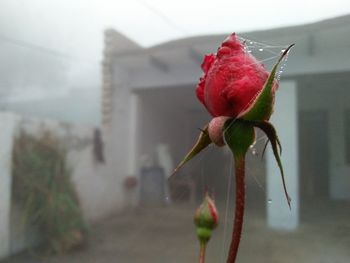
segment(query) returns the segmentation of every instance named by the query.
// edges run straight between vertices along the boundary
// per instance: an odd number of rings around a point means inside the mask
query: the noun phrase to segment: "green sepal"
[[[212,235],[212,230],[204,227],[199,227],[196,229],[196,233],[201,245],[206,245],[210,239]]]
[[[282,150],[280,142],[276,131],[274,127],[270,122],[266,121],[254,121],[256,122],[251,122],[254,126],[259,128],[267,135],[268,139],[271,143],[272,148],[275,159],[280,170],[283,186],[288,205],[291,210],[291,199],[289,195],[287,190],[286,185],[283,167],[282,164],[280,157]]]
[[[234,120],[230,120],[225,123],[224,136],[226,142],[233,154],[235,159],[244,158],[246,153],[248,150],[251,144],[253,144],[255,137],[254,126],[249,122],[243,121],[245,120],[236,119]]]
[[[239,118],[251,121],[268,120],[273,112],[274,96],[272,89],[274,82],[277,69],[280,63],[294,45],[292,44],[284,51],[279,59],[272,69],[270,74],[262,90],[256,97],[252,103],[252,107]]]
[[[204,149],[212,143],[208,133],[208,123],[201,132],[195,144],[192,148],[183,159],[177,166],[171,176],[173,175],[183,166],[189,161],[202,151]]]

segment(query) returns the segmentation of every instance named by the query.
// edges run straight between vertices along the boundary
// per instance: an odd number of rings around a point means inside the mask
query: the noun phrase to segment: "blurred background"
[[[176,176],[169,177],[176,165],[195,142],[201,128],[210,120],[210,116],[196,98],[194,90],[202,72],[200,66],[204,54],[213,53],[229,33],[236,32],[248,50],[270,69],[285,48],[292,43],[296,44],[279,69],[280,88],[277,94],[275,111],[272,121],[277,129],[283,146],[282,161],[284,165],[288,190],[292,199],[292,210],[288,208],[282,188],[281,179],[270,149],[262,156],[266,136],[257,130],[257,139],[247,155],[247,208],[241,246],[237,262],[296,263],[348,263],[350,259],[350,54],[350,2],[343,0],[308,2],[299,0],[279,2],[270,0],[243,2],[223,1],[186,1],[132,0],[128,1],[36,0],[16,1],[2,0],[0,5],[0,262],[160,262],[197,262],[199,250],[193,220],[194,211],[202,201],[206,190],[214,196],[220,215],[219,226],[208,246],[207,262],[225,262],[231,235],[234,204],[234,177],[232,156],[227,148],[210,147],[189,163]]]

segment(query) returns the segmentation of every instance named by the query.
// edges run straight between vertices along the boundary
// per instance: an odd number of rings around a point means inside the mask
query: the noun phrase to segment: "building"
[[[266,184],[267,193],[261,196],[260,203],[267,207],[267,220],[269,225],[276,228],[293,229],[298,226],[300,208],[310,200],[350,200],[350,51],[350,15],[305,25],[238,34],[244,39],[260,41],[251,43],[259,50],[264,48],[260,43],[270,43],[283,46],[295,43],[281,80],[273,122],[278,130],[283,146],[282,160],[284,164],[289,191],[293,201],[291,214],[286,204],[277,168],[270,152],[263,164],[252,169],[258,168],[261,182]],[[102,96],[103,124],[111,144],[116,150],[115,161],[119,176],[138,175],[141,164],[142,156],[151,155],[157,144],[168,144],[174,161],[178,162],[189,148],[197,135],[198,131],[210,118],[202,106],[195,98],[194,89],[201,74],[200,65],[204,54],[214,52],[226,35],[198,36],[172,41],[148,48],[143,48],[115,31],[109,29],[105,34],[105,50],[103,66],[104,79]],[[199,173],[201,164],[207,170],[220,171],[222,156],[213,155],[208,159],[212,165],[194,163],[183,171],[189,174]],[[226,187],[224,183],[217,183],[217,192]],[[273,53],[266,60],[273,59],[277,53]]]

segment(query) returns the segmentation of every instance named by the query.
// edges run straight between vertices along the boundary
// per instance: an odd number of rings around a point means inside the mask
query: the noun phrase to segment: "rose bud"
[[[196,89],[196,94],[199,100],[213,117],[201,132],[194,146],[176,168],[175,172],[195,156],[212,143],[222,147],[226,143],[233,153],[235,168],[236,190],[236,201],[233,231],[227,262],[234,263],[236,259],[241,237],[245,204],[245,155],[255,139],[255,127],[261,129],[266,135],[271,144],[273,153],[281,174],[282,182],[287,201],[290,208],[290,198],[287,191],[282,164],[280,157],[281,151],[281,145],[275,129],[269,120],[273,110],[275,93],[278,87],[278,82],[276,78],[276,73],[281,62],[288,54],[293,44],[284,49],[276,64],[272,67],[271,72],[267,71],[263,64],[246,51],[245,44],[240,42],[233,32],[221,45],[216,54],[206,55],[201,66],[204,73],[200,79]],[[200,241],[201,248],[200,253],[200,263],[204,263],[205,257],[205,247],[211,236],[213,230],[218,224],[218,215],[214,203],[206,193],[204,201],[195,214],[195,223],[197,227],[197,235]]]
[[[221,116],[219,117],[215,117],[209,122],[208,127],[208,134],[212,142],[216,145],[220,147],[225,145],[225,143],[223,135],[223,128],[226,121],[230,119],[229,117]]]
[[[235,118],[239,118],[253,106],[255,99],[262,90],[269,76],[269,72],[264,67],[264,65],[257,60],[249,53],[244,48],[244,44],[239,41],[234,32],[221,44],[216,54],[206,55],[201,66],[204,73],[199,82],[196,88],[196,95],[201,102],[213,117],[224,116]],[[275,79],[271,92],[274,94],[278,86],[278,83]],[[271,116],[266,116],[267,119]]]
[[[214,201],[211,199],[208,193],[207,194],[206,192],[205,197],[203,202],[196,211],[195,213],[194,220],[196,227],[197,236],[200,241],[201,244],[205,245],[209,240],[211,236],[212,232],[212,230],[216,228],[218,224],[218,213],[216,209]]]

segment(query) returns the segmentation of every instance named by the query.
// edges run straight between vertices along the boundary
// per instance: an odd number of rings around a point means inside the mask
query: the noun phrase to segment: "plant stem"
[[[244,212],[245,202],[245,155],[240,155],[235,157],[235,167],[236,189],[236,194],[235,213],[234,224],[231,242],[228,256],[227,263],[234,263],[236,259],[239,246],[240,242],[242,229]]]
[[[201,243],[200,248],[200,250],[199,263],[205,263],[205,256],[206,248],[206,244]]]

